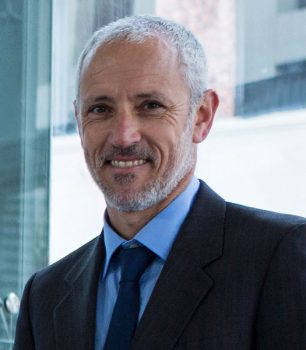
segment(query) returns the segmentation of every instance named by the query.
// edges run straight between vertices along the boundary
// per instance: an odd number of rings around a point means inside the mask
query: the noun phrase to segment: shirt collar
[[[105,212],[104,219],[104,227],[103,231],[104,235],[104,242],[106,250],[106,257],[104,267],[103,278],[105,275],[107,270],[112,256],[115,251],[120,245],[129,246],[134,243],[145,246],[152,251],[164,261],[167,259],[169,252],[181,226],[189,211],[199,187],[199,180],[193,177],[191,181],[182,193],[181,193],[165,208],[151,220],[134,236],[132,240],[126,240],[117,234],[108,223],[107,212]]]

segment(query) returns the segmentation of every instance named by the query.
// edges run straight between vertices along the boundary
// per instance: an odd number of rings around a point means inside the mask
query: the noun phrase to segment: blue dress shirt
[[[179,230],[189,211],[199,187],[199,181],[194,177],[184,191],[175,198],[172,202],[150,221],[134,236],[132,240],[127,241],[116,233],[110,226],[107,221],[107,215],[104,216],[104,227],[103,232],[106,255],[98,287],[96,321],[95,344],[95,350],[102,350],[105,342],[113,310],[118,293],[121,274],[121,269],[117,257],[112,255],[120,245],[127,248],[133,245],[141,245],[145,246],[157,255],[150,266],[145,271],[140,280],[140,305],[139,320],[142,315],[155,285]]]

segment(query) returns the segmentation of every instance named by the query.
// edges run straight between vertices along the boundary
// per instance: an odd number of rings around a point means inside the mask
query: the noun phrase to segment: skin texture
[[[189,91],[183,79],[182,68],[178,61],[176,49],[159,39],[151,38],[140,44],[122,41],[114,42],[101,47],[93,54],[86,57],[81,75],[80,92],[80,101],[75,102],[75,113],[78,124],[81,141],[88,167],[94,179],[105,195],[110,222],[117,232],[127,239],[131,238],[153,217],[170,203],[188,184],[193,174],[196,161],[196,145],[204,140],[209,132],[218,103],[218,98],[215,92],[211,90],[206,91],[191,119],[189,115]],[[142,164],[117,162],[140,160]],[[122,168],[118,164],[129,165]]]

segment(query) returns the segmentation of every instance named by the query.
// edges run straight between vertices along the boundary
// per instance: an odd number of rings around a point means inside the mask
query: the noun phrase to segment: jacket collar
[[[204,271],[206,267],[222,256],[224,222],[226,206],[225,201],[211,190],[205,183],[202,182],[194,204],[180,231],[167,260],[137,329],[131,349],[136,350],[149,348],[164,349],[172,349],[198,306],[209,293],[215,281]]]
[[[95,319],[96,321],[96,304],[98,280],[100,275],[105,254],[104,245],[101,236],[97,238],[87,244],[87,249],[79,248],[84,249],[84,253],[80,255],[76,262],[67,273],[65,278],[65,282],[67,289],[66,293],[54,310],[53,316],[56,340],[57,350],[68,349],[90,350],[94,349]],[[77,250],[74,254],[78,254]]]

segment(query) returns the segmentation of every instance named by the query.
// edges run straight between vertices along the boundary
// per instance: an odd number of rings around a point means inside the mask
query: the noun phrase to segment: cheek
[[[87,128],[83,130],[82,140],[84,149],[86,149],[89,153],[93,152],[97,149],[102,148],[106,141],[106,136],[104,132],[97,126],[88,126]]]
[[[157,150],[158,154],[158,158],[160,163],[160,167],[164,168],[165,167],[167,168],[173,166],[173,162],[177,151],[177,146],[178,142],[171,138],[165,136],[159,135],[159,139],[155,141],[155,146]]]

